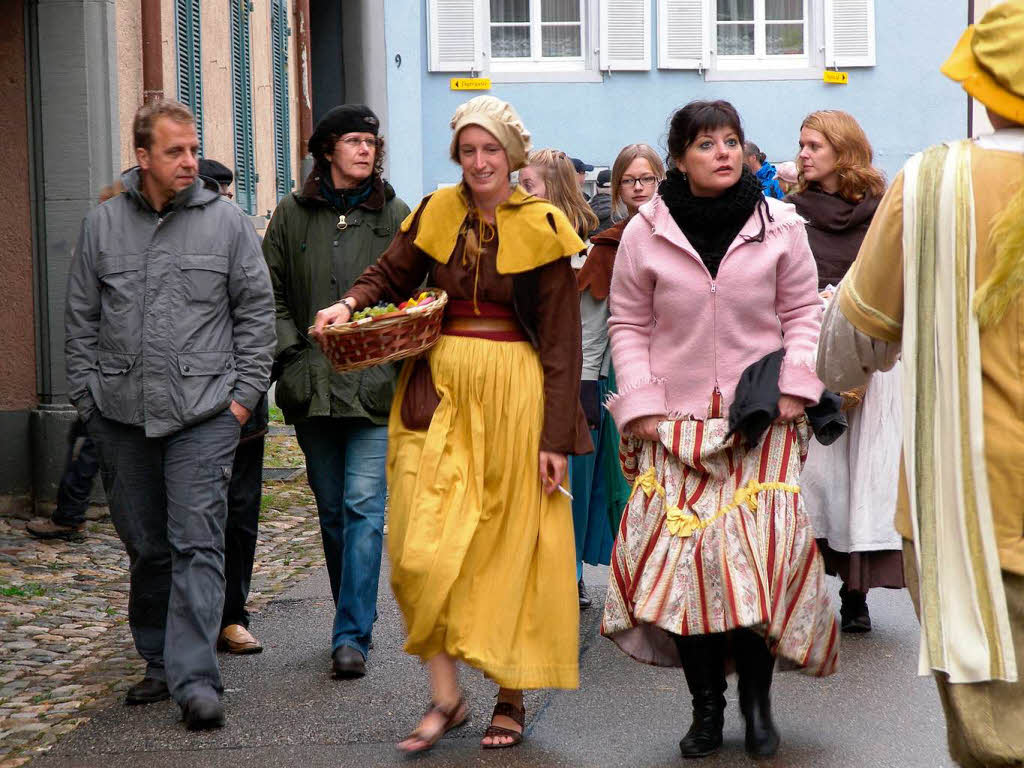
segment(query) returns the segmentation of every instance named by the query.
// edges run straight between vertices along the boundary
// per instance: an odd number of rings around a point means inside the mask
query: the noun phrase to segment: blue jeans
[[[376,608],[385,516],[387,427],[373,425],[369,420],[320,417],[295,423],[296,437],[305,456],[308,480],[316,499],[326,562],[336,609],[333,629],[332,652],[344,644],[354,648],[367,658]]]

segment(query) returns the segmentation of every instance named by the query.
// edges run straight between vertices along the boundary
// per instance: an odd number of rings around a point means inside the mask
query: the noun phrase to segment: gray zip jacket
[[[125,424],[143,426],[148,437],[166,436],[219,413],[234,400],[252,411],[269,384],[275,339],[275,310],[270,278],[255,231],[243,212],[200,179],[178,194],[159,215],[140,192],[140,172],[136,167],[122,175],[125,192],[90,211],[85,218],[70,272],[65,313],[65,355],[69,398],[86,421],[97,409],[104,417]]]

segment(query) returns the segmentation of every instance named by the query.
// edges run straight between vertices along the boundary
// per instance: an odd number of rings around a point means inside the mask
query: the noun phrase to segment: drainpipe
[[[161,0],[141,0],[142,54],[143,80],[143,98],[145,103],[161,100],[164,96],[161,27]]]
[[[308,152],[308,143],[313,131],[312,111],[311,100],[312,96],[311,75],[311,35],[309,26],[310,10],[309,0],[295,0],[295,27],[297,31],[297,43],[298,113],[299,137],[298,155],[300,172],[299,187],[312,168],[312,159]]]

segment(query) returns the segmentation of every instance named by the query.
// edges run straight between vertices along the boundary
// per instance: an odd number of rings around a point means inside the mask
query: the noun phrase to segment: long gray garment
[[[581,380],[594,381],[608,376],[611,359],[608,337],[608,327],[609,309],[607,299],[601,300],[595,299],[588,290],[580,293],[580,309],[581,313],[583,362]]]

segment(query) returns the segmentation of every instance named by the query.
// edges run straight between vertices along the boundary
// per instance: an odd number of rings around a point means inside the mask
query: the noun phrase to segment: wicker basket
[[[321,345],[323,352],[337,372],[354,371],[413,356],[427,350],[435,344],[440,336],[443,311],[448,299],[447,295],[443,290],[427,289],[427,293],[435,296],[435,301],[422,307],[416,307],[347,323],[329,326],[325,329]]]

